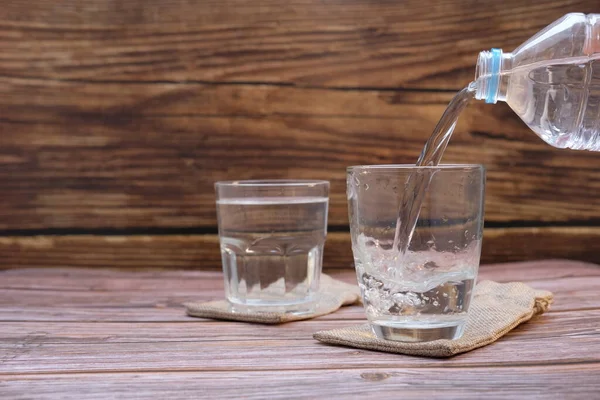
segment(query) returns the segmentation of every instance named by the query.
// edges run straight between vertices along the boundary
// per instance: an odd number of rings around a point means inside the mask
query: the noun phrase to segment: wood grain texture
[[[220,372],[172,372],[118,373],[23,375],[3,377],[0,387],[9,398],[22,399],[34,393],[36,399],[62,399],[75,393],[88,399],[102,399],[113,396],[148,398],[152,397],[187,398],[196,398],[202,393],[214,393],[223,399],[262,399],[266,398],[277,399],[311,399],[322,396],[334,398],[357,399],[373,396],[384,399],[395,398],[401,393],[403,398],[412,399],[427,397],[437,398],[443,393],[444,398],[479,399],[483,396],[500,396],[504,399],[542,398],[553,399],[572,397],[594,398],[598,388],[596,381],[600,368],[600,364],[594,363],[588,365],[529,367],[454,368],[450,371],[444,367],[435,368],[343,369],[321,371],[245,371],[234,376]],[[268,385],[256,384],[267,381]]]
[[[203,235],[143,235],[121,236],[79,235],[20,237],[0,237],[0,268],[26,268],[73,267],[112,268],[135,270],[162,269],[221,270],[221,259],[217,234]],[[568,258],[600,263],[600,255],[597,244],[600,239],[600,228],[545,227],[541,228],[485,228],[481,263],[503,262],[546,258]],[[325,270],[338,269],[354,269],[349,232],[330,232],[326,241],[323,266]]]
[[[88,84],[2,78],[0,87],[5,95],[0,100],[0,181],[0,229],[176,227],[216,227],[213,183],[218,180],[276,178],[308,178],[331,180],[330,225],[347,225],[345,167],[360,164],[414,163],[429,133],[453,95],[449,93],[346,91],[244,85],[238,86],[183,84]],[[486,219],[493,222],[526,221],[554,222],[600,220],[600,159],[593,153],[553,149],[541,141],[504,105],[474,104],[464,113],[445,157],[445,162],[482,163],[487,167]]]
[[[400,390],[406,398],[443,395],[458,398],[480,398],[482,394],[501,398],[595,396],[599,388],[596,377],[600,371],[600,334],[597,328],[600,318],[600,266],[570,261],[544,261],[481,266],[480,278],[501,281],[523,280],[533,287],[555,291],[556,298],[550,312],[519,327],[494,344],[448,359],[428,359],[324,345],[313,340],[310,334],[317,330],[339,327],[365,320],[360,306],[346,307],[336,313],[312,320],[272,326],[223,322],[185,317],[181,305],[152,309],[151,299],[162,303],[166,294],[178,305],[196,285],[196,295],[203,299],[223,292],[220,273],[208,271],[119,271],[103,269],[17,269],[0,271],[0,393],[7,398],[57,398],[156,397],[187,398],[202,395],[223,398],[312,398],[328,395],[349,398],[376,395],[382,398],[395,397]],[[348,281],[354,280],[352,271],[335,272],[336,278]],[[19,320],[7,318],[10,305],[21,310]],[[168,310],[172,318],[156,319],[161,310]],[[58,318],[40,317],[52,307]],[[122,319],[121,311],[131,309],[130,320]]]
[[[275,178],[318,178],[332,181],[330,223],[338,231],[346,228],[345,166],[359,164],[412,163],[454,92],[472,79],[477,52],[494,46],[510,50],[568,11],[594,12],[597,2],[545,0],[533,4],[512,0],[500,4],[463,0],[428,3],[415,0],[395,1],[239,0],[212,1],[156,0],[95,0],[54,2],[17,0],[0,8],[0,206],[0,254],[7,253],[0,266],[99,266],[196,268],[205,264],[218,265],[219,258],[213,236],[182,237],[186,233],[216,233],[213,181],[228,179]],[[600,217],[600,161],[595,154],[551,149],[534,136],[505,105],[472,104],[462,118],[444,161],[485,164],[488,170],[486,217],[491,226],[592,226],[588,228],[566,228],[567,239],[561,241],[562,228],[495,231],[484,252],[485,262],[560,256],[598,262],[593,246]],[[163,229],[182,236],[157,240],[140,235],[129,239],[113,236],[92,244],[89,237],[15,238],[11,235],[110,233],[156,233]],[[326,265],[346,267],[352,262],[342,234],[331,236]]]
[[[208,301],[223,298],[223,280],[221,271],[120,271],[104,269],[78,269],[53,268],[49,269],[32,269],[6,270],[0,272],[0,322],[5,323],[30,322],[137,322],[192,322],[197,321],[184,316],[182,303],[189,301]],[[596,265],[564,260],[550,260],[542,262],[531,262],[485,265],[480,268],[479,278],[502,282],[523,281],[533,287],[552,291],[555,295],[554,312],[577,312],[597,309],[600,298],[596,285],[600,270]],[[320,317],[319,321],[352,320],[365,320],[362,307],[344,307],[335,313]],[[329,271],[335,277],[350,283],[357,282],[354,271]],[[235,332],[243,325],[236,324]]]
[[[511,50],[545,26],[568,12],[597,12],[597,2],[546,0],[530,3],[514,0],[501,3],[458,0],[440,2],[406,1],[331,1],[303,0],[290,2],[283,0],[263,0],[259,3],[246,0],[208,1],[160,0],[123,2],[118,0],[62,1],[60,6],[44,0],[9,2],[0,12],[3,61],[0,65],[0,75],[49,79],[99,81],[167,81],[274,82],[298,85],[341,86],[458,88],[474,75],[473,66],[479,50],[502,46]]]
[[[324,346],[312,339],[301,341],[292,341],[288,339],[263,341],[257,340],[244,340],[232,342],[207,343],[197,342],[121,343],[85,344],[38,344],[34,342],[28,346],[24,336],[17,346],[11,344],[0,346],[0,350],[7,356],[0,369],[0,373],[22,374],[27,373],[127,372],[164,371],[226,371],[231,374],[251,370],[309,370],[319,369],[328,370],[352,368],[411,368],[443,366],[448,367],[459,367],[474,366],[482,368],[505,365],[514,366],[556,365],[581,363],[586,364],[600,363],[597,351],[600,338],[589,328],[588,335],[571,337],[567,334],[563,340],[552,338],[528,340],[504,340],[460,358],[456,357],[446,361],[415,358],[400,358],[393,354],[384,353],[365,357],[363,352],[355,349]],[[231,325],[223,325],[222,329],[236,329]],[[537,329],[543,330],[542,324]]]
[[[133,330],[131,322],[115,322],[104,324],[92,322],[80,322],[76,323],[57,321],[49,325],[47,322],[12,322],[3,329],[0,339],[4,345],[17,345],[23,342],[23,332],[27,331],[29,339],[37,345],[72,345],[131,344],[154,343],[158,344],[179,343],[195,343],[201,345],[208,345],[223,342],[224,346],[259,340],[267,342],[286,340],[294,341],[294,345],[301,345],[312,340],[312,334],[318,330],[338,329],[353,323],[359,324],[365,321],[364,313],[361,307],[353,307],[353,313],[345,313],[344,318],[333,319],[323,318],[282,326],[275,337],[271,326],[231,323],[207,323],[197,323],[187,320],[183,326],[183,321],[162,322],[136,322]],[[558,339],[563,335],[582,336],[593,334],[594,327],[600,325],[600,309],[580,311],[566,311],[549,315],[543,319],[543,329],[522,329],[506,334],[511,341],[532,340],[537,338]]]

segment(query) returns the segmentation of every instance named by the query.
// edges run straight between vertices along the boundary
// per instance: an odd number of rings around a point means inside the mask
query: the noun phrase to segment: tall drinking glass
[[[404,341],[424,341],[459,338],[463,332],[478,271],[482,238],[484,203],[485,171],[481,165],[443,165],[432,167],[416,167],[412,165],[351,166],[347,171],[347,190],[353,253],[358,281],[362,294],[366,313],[375,334],[382,339]],[[407,215],[399,207],[420,206],[417,222],[407,251],[403,253],[394,242],[398,215]],[[425,191],[420,205],[406,200],[418,198],[415,194],[418,190]],[[410,174],[420,174],[411,182],[421,182],[415,186],[407,183]],[[399,221],[407,225],[411,221]]]
[[[216,182],[218,224],[226,297],[234,310],[270,311],[303,314],[313,310],[319,285],[327,222],[329,182],[306,180],[264,180],[258,181]]]

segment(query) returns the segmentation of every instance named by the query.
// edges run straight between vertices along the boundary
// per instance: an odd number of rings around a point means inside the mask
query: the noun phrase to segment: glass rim
[[[485,166],[482,164],[440,164],[436,166],[417,166],[414,164],[376,164],[374,165],[360,165],[350,166],[346,168],[347,172],[354,170],[361,169],[386,170],[421,170],[434,169],[454,171],[475,170],[482,169],[480,170],[485,170]]]
[[[264,179],[260,180],[241,180],[219,181],[215,182],[215,186],[244,187],[311,187],[327,185],[328,186],[331,182],[324,180],[296,179]]]

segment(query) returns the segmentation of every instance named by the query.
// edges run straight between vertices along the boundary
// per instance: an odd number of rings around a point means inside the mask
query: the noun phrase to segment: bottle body
[[[549,26],[523,44],[513,52],[508,54],[496,49],[480,54],[476,76],[477,93],[476,98],[486,100],[489,104],[504,100],[535,133],[552,146],[562,148],[583,149],[600,151],[600,14],[569,14]]]

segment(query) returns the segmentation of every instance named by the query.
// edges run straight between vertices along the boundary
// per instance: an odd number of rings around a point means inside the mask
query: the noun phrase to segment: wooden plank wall
[[[312,178],[331,180],[330,234],[326,248],[326,267],[351,267],[345,193],[345,166],[358,164],[413,163],[451,96],[471,80],[478,51],[497,46],[509,51],[566,12],[599,12],[597,0],[577,1],[378,0],[205,0],[12,0],[0,8],[0,267],[50,266],[82,266],[207,268],[219,266],[213,184],[217,179]],[[539,140],[505,105],[472,104],[462,117],[444,162],[483,163],[488,169],[484,262],[560,257],[600,262],[600,154],[553,149]]]

